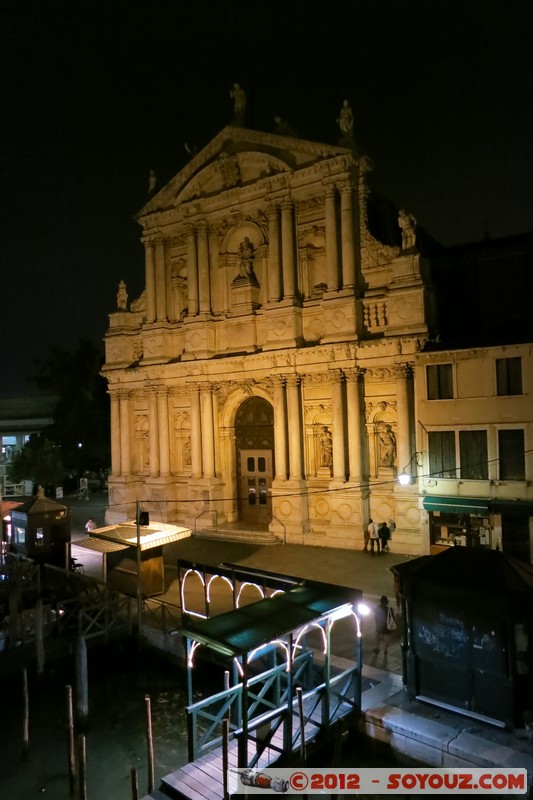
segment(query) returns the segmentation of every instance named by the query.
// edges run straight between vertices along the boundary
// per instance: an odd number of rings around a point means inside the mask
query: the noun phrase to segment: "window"
[[[13,540],[14,544],[25,545],[25,537],[26,533],[25,528],[18,526],[14,526]]]
[[[426,370],[427,380],[427,396],[428,400],[453,399],[453,385],[452,364],[428,365]]]
[[[484,430],[474,430],[470,431],[459,431],[461,474],[461,479],[484,480],[488,480],[487,432]]]
[[[506,430],[499,430],[498,434],[499,456],[499,480],[525,480],[525,456],[524,433],[523,429],[510,429]]]
[[[522,382],[521,357],[515,357],[511,358],[496,359],[497,396],[514,395],[518,395],[522,394]]]
[[[429,469],[431,477],[452,478],[456,478],[456,473],[455,431],[439,431],[437,432],[429,432],[428,437],[429,459]]]

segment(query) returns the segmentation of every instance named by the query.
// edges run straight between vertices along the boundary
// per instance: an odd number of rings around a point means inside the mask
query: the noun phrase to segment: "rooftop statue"
[[[149,196],[153,194],[155,191],[157,179],[157,177],[154,171],[150,170],[149,176],[148,193]]]
[[[274,133],[280,135],[287,136],[296,137],[297,135],[295,131],[287,120],[285,120],[280,116],[275,116],[274,119],[275,124]]]
[[[402,233],[402,250],[407,250],[414,249],[416,245],[416,230],[415,230],[417,222],[414,216],[401,208],[398,215],[398,223]]]
[[[246,97],[245,93],[238,83],[234,83],[232,90],[230,92],[230,96],[234,102],[234,106],[235,120],[236,124],[243,126],[245,125]]]
[[[118,285],[117,296],[116,294],[117,302],[117,306],[118,310],[127,310],[128,297],[127,290],[125,282],[121,280]]]
[[[353,134],[353,114],[348,100],[345,99],[338,118],[337,120],[342,134],[346,137],[351,137]]]

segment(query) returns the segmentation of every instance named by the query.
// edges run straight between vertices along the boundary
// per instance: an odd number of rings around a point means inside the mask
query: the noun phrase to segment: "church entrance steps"
[[[193,538],[228,541],[253,544],[258,545],[278,545],[282,543],[280,539],[264,527],[242,526],[237,523],[232,523],[211,528],[199,529],[193,532]]]

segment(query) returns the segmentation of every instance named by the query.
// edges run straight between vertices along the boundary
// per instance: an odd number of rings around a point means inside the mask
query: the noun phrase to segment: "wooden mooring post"
[[[86,777],[87,773],[86,754],[86,740],[84,735],[80,735],[79,740],[79,746],[78,750],[79,754],[78,758],[79,768],[78,772],[79,776],[78,787],[78,800],[87,800],[87,784]]]
[[[155,778],[154,771],[154,758],[153,735],[152,728],[151,705],[151,700],[149,695],[145,695],[146,713],[146,737],[147,747],[148,769],[148,793],[151,793],[154,789],[154,782]]]
[[[35,644],[36,651],[37,673],[39,677],[42,677],[44,673],[45,655],[43,632],[43,603],[42,598],[38,598],[35,603],[34,614]]]
[[[132,800],[139,800],[138,782],[137,771],[133,766],[130,770],[130,780]]]
[[[88,680],[87,657],[87,649],[86,642],[83,636],[79,636],[77,640],[76,649],[76,675],[77,679],[76,686],[76,706],[79,723],[86,722],[88,715]]]
[[[66,685],[66,692],[67,717],[68,735],[68,764],[69,774],[70,794],[74,796],[76,789],[76,768],[75,745],[74,717],[73,706],[73,699],[72,686]]]
[[[29,749],[29,701],[28,684],[27,669],[24,667],[22,676],[23,682],[23,755],[27,756]]]

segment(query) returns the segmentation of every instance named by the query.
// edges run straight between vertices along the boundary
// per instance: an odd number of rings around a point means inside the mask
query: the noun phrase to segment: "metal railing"
[[[220,746],[222,742],[222,726],[225,719],[230,720],[230,736],[238,733],[242,718],[242,684],[240,683],[216,694],[199,701],[187,707],[188,723],[189,761],[193,760]],[[284,663],[271,668],[248,680],[247,685],[249,725],[253,727],[253,719],[264,720],[265,715],[276,717],[280,715],[279,707],[286,708],[289,677]],[[310,669],[312,665],[312,653],[308,651],[297,656],[294,661],[292,678],[300,683],[310,684]]]
[[[181,626],[182,618],[182,611],[180,606],[155,598],[143,598],[143,613],[142,618],[143,624],[147,624],[167,634],[172,633]]]

